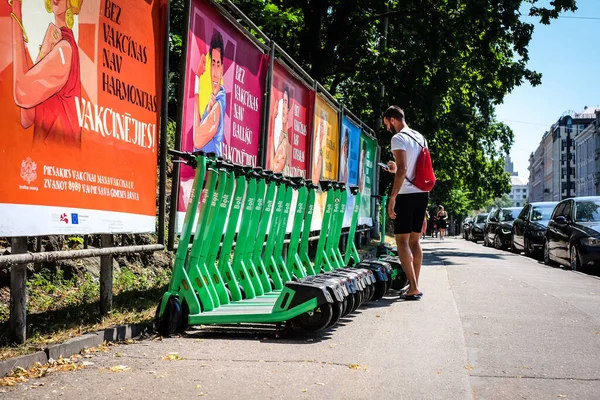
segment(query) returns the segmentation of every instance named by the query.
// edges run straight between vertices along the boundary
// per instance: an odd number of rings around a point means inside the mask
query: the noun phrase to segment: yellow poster
[[[339,150],[339,135],[338,112],[318,93],[315,103],[315,117],[313,127],[313,138],[311,170],[311,179],[316,185],[321,180],[338,180]],[[312,227],[313,230],[321,230],[322,218],[327,195],[319,190],[319,194],[317,194],[313,216]]]
[[[338,176],[339,144],[339,136],[338,113],[330,104],[323,99],[321,95],[317,95],[315,107],[315,119],[313,137],[312,176],[313,183],[318,184],[320,179],[331,180],[337,180]]]

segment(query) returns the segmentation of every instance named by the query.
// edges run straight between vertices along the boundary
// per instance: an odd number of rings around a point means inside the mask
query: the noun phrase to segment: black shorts
[[[396,214],[396,218],[394,220],[394,234],[421,233],[423,222],[425,217],[429,196],[428,192],[419,192],[421,193],[400,194],[396,196],[395,206],[394,210]]]

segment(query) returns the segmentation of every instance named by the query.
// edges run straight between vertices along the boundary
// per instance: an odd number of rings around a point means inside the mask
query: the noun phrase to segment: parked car
[[[484,229],[484,245],[488,246],[493,246],[497,249],[503,249],[509,247],[511,244],[512,230],[513,221],[517,218],[523,207],[511,207],[509,208],[500,208],[495,211],[489,219]]]
[[[536,202],[525,206],[513,224],[512,247],[513,251],[524,251],[526,256],[540,255],[542,253],[545,239],[545,232],[553,211],[558,202]]]
[[[473,220],[473,218],[469,217],[465,218],[465,219],[462,224],[462,235],[465,240],[469,239],[468,238],[468,231]]]
[[[580,197],[563,200],[555,207],[551,219],[548,224],[544,246],[544,262],[549,265],[555,262],[577,270],[600,262],[600,197]]]
[[[470,241],[476,242],[483,239],[483,234],[486,221],[487,221],[488,215],[487,213],[482,213],[477,215],[476,215],[469,227],[468,233],[468,237]]]

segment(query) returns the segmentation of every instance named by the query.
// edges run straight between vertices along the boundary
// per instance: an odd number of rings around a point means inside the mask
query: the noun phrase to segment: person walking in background
[[[430,220],[430,216],[427,210],[426,213],[425,217],[423,221],[421,233],[422,239],[425,239],[427,231],[428,223],[429,218]]]
[[[383,118],[386,128],[394,135],[391,141],[391,148],[395,161],[388,161],[389,172],[395,174],[387,211],[390,217],[394,222],[394,232],[401,265],[409,283],[409,290],[399,297],[404,300],[420,300],[422,296],[418,284],[423,255],[420,243],[420,237],[428,203],[429,193],[416,187],[412,183],[416,176],[416,165],[421,149],[427,147],[427,143],[424,137],[418,132],[409,128],[405,120],[404,110],[397,106],[391,106],[386,111]]]
[[[446,233],[447,225],[447,221],[448,215],[443,206],[441,205],[440,204],[439,209],[437,215],[438,223],[438,227],[441,241],[442,240],[444,240],[444,237]]]

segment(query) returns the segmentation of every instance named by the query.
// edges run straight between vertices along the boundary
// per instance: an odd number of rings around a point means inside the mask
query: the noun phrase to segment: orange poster
[[[0,0],[0,166],[0,236],[17,236],[74,233],[114,233],[155,231],[157,146],[159,134],[163,60],[164,16],[165,0]]]

